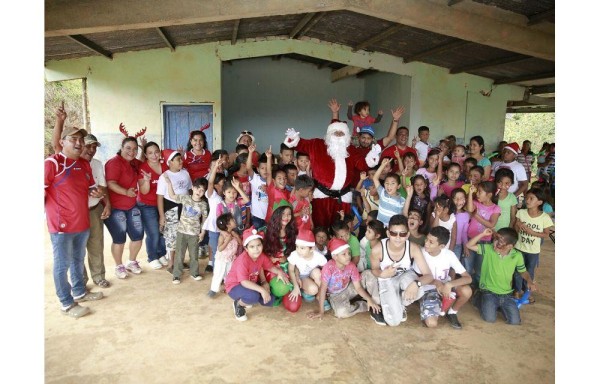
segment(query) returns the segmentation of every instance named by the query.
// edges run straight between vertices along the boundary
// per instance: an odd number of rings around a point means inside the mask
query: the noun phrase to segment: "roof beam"
[[[555,112],[555,108],[553,107],[541,108],[534,107],[532,108],[507,108],[506,112],[509,113],[551,113]]]
[[[258,0],[199,1],[195,0],[163,0],[148,7],[146,3],[138,0],[45,0],[45,37],[88,34],[121,30],[143,29],[177,25],[183,25],[249,18],[334,11],[350,11],[472,42],[548,60],[555,61],[555,39],[553,34],[525,26],[527,17],[471,2],[462,2],[459,7],[448,7],[446,2],[437,2],[417,0],[372,0],[368,1],[344,0],[310,0],[280,1]]]
[[[531,26],[537,24],[538,24],[544,21],[547,21],[555,16],[555,10],[553,7],[552,9],[533,15],[529,17],[528,18],[527,26]]]
[[[326,12],[320,12],[310,20],[310,21],[295,38],[299,39],[305,35],[310,29],[324,17],[325,13]]]
[[[524,60],[530,59],[531,57],[523,55],[512,55],[514,56],[505,57],[497,59],[487,61],[475,64],[466,65],[459,67],[451,68],[449,72],[451,74],[455,74],[465,72],[492,67],[500,65],[512,63]]]
[[[308,22],[314,17],[316,13],[314,12],[310,12],[312,13],[307,13],[296,25],[290,33],[289,36],[290,39],[293,39]]]
[[[545,73],[520,76],[512,78],[505,78],[499,79],[494,81],[494,85],[508,84],[513,83],[524,82],[536,80],[554,78],[556,74],[553,72],[549,72]]]
[[[404,26],[396,24],[391,27],[378,34],[363,42],[355,46],[352,51],[355,52],[361,49],[366,48],[378,42],[387,38],[400,30]]]
[[[156,29],[158,33],[161,37],[165,43],[170,49],[173,53],[175,50],[175,46],[164,29],[165,28],[157,27]]]
[[[236,21],[235,19],[234,27],[232,33],[231,45],[235,45],[237,41],[238,33],[240,22],[242,20],[238,19]]]
[[[546,98],[533,95],[532,95],[527,96],[526,94],[526,101],[538,105],[552,106],[553,107],[555,106],[555,102],[554,98]]]
[[[425,51],[423,51],[414,55],[404,58],[404,63],[409,63],[417,60],[422,61],[421,59],[452,49],[458,48],[468,43],[467,41],[459,40],[455,40],[448,43],[440,45]]]
[[[530,94],[535,95],[542,94],[555,93],[555,86],[556,85],[552,84],[551,85],[535,86],[531,87],[530,90]]]
[[[88,49],[97,53],[111,60],[112,60],[112,52],[106,50],[95,43],[80,35],[69,35],[67,37],[83,46]]]
[[[342,79],[348,77],[356,75],[361,72],[367,70],[364,68],[352,66],[347,66],[334,71],[332,71],[331,77],[331,81],[332,83]]]
[[[449,0],[447,4],[448,7],[450,7],[454,5],[463,1],[464,0]]]

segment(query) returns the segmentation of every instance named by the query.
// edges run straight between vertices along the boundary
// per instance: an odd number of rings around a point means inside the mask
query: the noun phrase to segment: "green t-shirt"
[[[352,258],[356,257],[360,257],[360,243],[356,236],[352,234],[351,233],[349,239],[348,243],[350,248],[351,256]]]
[[[497,294],[509,294],[513,291],[512,286],[512,281],[515,269],[520,273],[525,272],[526,270],[523,257],[521,252],[513,248],[507,256],[502,257],[495,252],[492,244],[479,244],[478,249],[478,253],[483,255],[483,261],[481,269],[481,273],[479,287]]]
[[[509,227],[510,221],[511,206],[517,206],[518,202],[514,194],[509,192],[507,196],[503,199],[498,201],[498,205],[501,209],[501,213],[495,226],[495,230],[497,231],[502,228]]]

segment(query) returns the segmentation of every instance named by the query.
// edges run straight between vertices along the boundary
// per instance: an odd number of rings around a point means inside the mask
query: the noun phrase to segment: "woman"
[[[475,136],[470,139],[470,143],[469,147],[470,151],[470,156],[477,160],[477,165],[481,166],[484,170],[484,174],[481,181],[485,181],[489,180],[491,173],[491,163],[488,158],[484,156],[485,149],[484,140],[481,136]]]
[[[193,130],[190,134],[186,152],[185,152],[183,160],[184,160],[183,165],[190,175],[192,182],[197,178],[208,176],[211,160],[211,152],[206,148],[207,142],[206,135],[200,130]]]
[[[140,274],[142,270],[136,259],[142,244],[143,234],[143,224],[140,210],[136,205],[136,200],[138,193],[138,179],[142,162],[136,158],[138,150],[137,138],[128,135],[122,142],[121,147],[117,154],[106,163],[105,168],[106,179],[112,208],[111,215],[104,221],[112,237],[111,252],[116,264],[115,275],[122,280],[128,276],[128,271],[135,274]],[[127,265],[123,265],[122,259],[126,235],[130,237],[129,258]],[[146,180],[150,180],[150,174],[143,175]]]
[[[161,174],[168,169],[167,165],[161,162],[161,152],[157,143],[153,142],[149,142],[143,146],[143,151],[146,161],[140,166],[139,189],[137,197],[137,206],[141,213],[141,217],[146,237],[146,249],[148,256],[148,262],[153,269],[158,270],[168,263],[165,257],[166,253],[165,241],[159,229],[159,215],[157,205],[157,186],[158,180]]]

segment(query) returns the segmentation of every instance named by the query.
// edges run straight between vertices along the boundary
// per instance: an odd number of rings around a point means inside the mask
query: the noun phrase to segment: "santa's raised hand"
[[[286,131],[286,138],[284,142],[287,147],[291,148],[295,147],[298,143],[300,139],[299,135],[301,134],[298,132],[293,128],[288,128]]]

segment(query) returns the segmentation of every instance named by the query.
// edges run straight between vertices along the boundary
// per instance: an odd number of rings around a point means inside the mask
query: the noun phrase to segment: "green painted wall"
[[[377,129],[381,134],[376,136],[379,138],[386,134],[389,128],[391,121],[391,110],[400,105],[404,106],[405,111],[398,125],[410,127],[411,93],[411,77],[407,76],[381,72],[379,73],[371,74],[365,77],[365,97],[371,105],[371,111],[374,116],[379,109],[383,110],[384,116],[381,123],[379,123]]]

